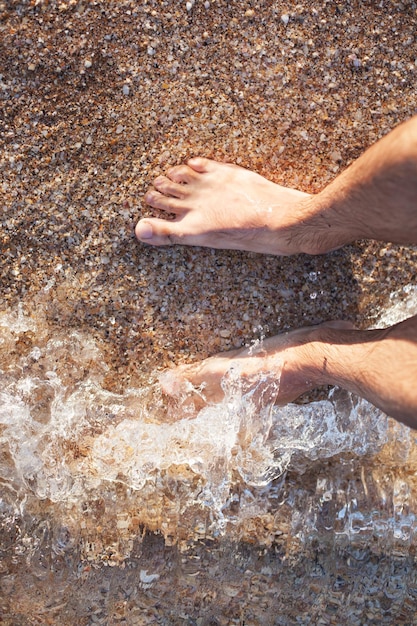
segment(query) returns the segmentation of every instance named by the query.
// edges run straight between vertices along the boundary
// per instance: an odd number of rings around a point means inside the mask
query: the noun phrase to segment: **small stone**
[[[86,143],[87,145],[91,145],[93,142],[93,140],[90,134],[86,139]],[[81,145],[80,146],[81,148]]]
[[[227,329],[223,329],[222,331],[221,329],[219,333],[222,338],[229,338],[231,335],[231,331]]]
[[[355,68],[359,68],[361,66],[361,62],[358,58],[355,53],[353,53],[347,56],[348,59]]]
[[[115,134],[120,134],[124,131],[124,127],[122,125],[118,125],[115,132],[117,133]]]
[[[281,20],[284,24],[286,27],[289,21],[289,19],[290,19],[288,14],[284,14],[282,15],[281,16]]]
[[[171,155],[170,152],[171,151],[165,150],[160,156],[158,160],[159,164],[163,164],[163,163],[167,162]]]
[[[186,3],[186,9],[188,12],[192,10],[193,6],[193,3],[189,1],[189,2]]]
[[[130,88],[129,85],[125,84],[124,86],[123,84],[123,90],[122,88],[123,94],[123,95],[128,96],[130,92]]]
[[[87,58],[84,62],[84,66],[87,70],[88,69],[92,67],[92,61],[88,59]]]
[[[253,9],[249,9],[245,12],[245,16],[248,17],[253,17],[255,15],[255,11]]]
[[[155,54],[155,50],[152,46],[148,46],[147,50],[147,54],[150,56],[153,56]]]
[[[28,66],[28,70],[31,71],[35,71],[36,67],[36,64],[34,63],[29,63]]]
[[[204,5],[205,9],[209,9],[210,7],[210,2],[207,0],[204,3]]]

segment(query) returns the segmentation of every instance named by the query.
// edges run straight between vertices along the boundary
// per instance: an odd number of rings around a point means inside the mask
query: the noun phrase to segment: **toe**
[[[177,198],[184,198],[187,194],[187,185],[182,184],[174,182],[165,176],[161,176],[154,180],[154,185],[155,189],[163,194]]]
[[[184,394],[187,390],[186,382],[182,376],[175,370],[166,370],[160,374],[158,378],[162,391],[167,395],[174,397],[178,397]]]
[[[172,181],[176,183],[190,183],[195,180],[196,176],[196,172],[192,168],[187,165],[181,165],[175,166],[168,170],[167,174],[168,178]]]
[[[175,213],[181,213],[185,210],[183,204],[179,198],[167,196],[154,189],[150,189],[145,195],[144,199],[146,203],[155,208],[163,210],[168,212]]]
[[[144,219],[138,222],[135,228],[135,234],[138,240],[143,241],[147,241],[152,242],[150,241],[154,235],[154,231],[150,222]]]
[[[174,221],[170,221],[157,218],[143,218],[137,224],[135,230],[135,234],[138,240],[153,245],[158,246],[171,245],[179,242],[181,238],[178,232],[178,224]]]
[[[202,173],[211,172],[216,165],[216,162],[211,160],[204,157],[195,157],[190,159],[189,159],[187,163],[190,168],[196,172]]]

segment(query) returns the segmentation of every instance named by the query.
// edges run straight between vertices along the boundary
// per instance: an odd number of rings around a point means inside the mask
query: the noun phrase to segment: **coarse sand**
[[[158,371],[287,330],[332,319],[348,319],[363,329],[373,325],[394,298],[405,299],[416,278],[417,249],[362,241],[323,256],[282,258],[248,253],[177,247],[155,249],[137,242],[132,231],[138,218],[153,213],[142,198],[154,177],[191,156],[201,155],[240,164],[277,182],[315,194],[381,136],[417,112],[417,4],[408,0],[372,2],[221,0],[186,2],[178,0],[0,0],[0,214],[1,218],[0,313],[18,310],[37,321],[37,332],[24,332],[17,343],[0,345],[0,368],[8,380],[18,356],[32,354],[41,340],[58,333],[82,332],[99,345],[105,370],[102,388],[117,395],[146,384]],[[129,516],[129,535],[116,503],[134,498],[129,491],[98,494],[83,518],[66,519],[58,504],[43,499],[31,518],[6,507],[2,529],[2,624],[169,625],[416,624],[417,580],[415,573],[415,462],[409,454],[403,467],[395,456],[377,494],[394,516],[387,554],[379,541],[376,513],[363,541],[355,545],[355,526],[344,542],[336,538],[336,499],[326,529],[327,501],[323,490],[317,533],[328,542],[312,541],[304,553],[296,525],[276,532],[273,515],[252,516],[239,543],[202,536],[181,552],[177,542],[189,536],[186,520],[173,541],[139,511]],[[297,494],[305,482],[311,494],[330,469],[325,461],[307,476],[287,476],[288,493]],[[342,474],[340,491],[359,484],[364,498],[368,496],[364,473],[376,470],[373,461]],[[181,493],[179,486],[164,496],[172,507]],[[80,372],[76,357],[70,364],[80,381],[89,368]],[[4,441],[4,468],[13,452]],[[286,505],[294,521],[297,497]],[[70,537],[75,525],[81,533],[78,543]],[[74,460],[88,453],[74,446]],[[403,543],[394,521],[402,519]],[[10,486],[6,501],[14,501]]]

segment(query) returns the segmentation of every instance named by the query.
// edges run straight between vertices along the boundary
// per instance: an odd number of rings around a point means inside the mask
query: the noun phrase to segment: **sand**
[[[18,300],[30,303],[48,285],[48,319],[60,326],[84,328],[106,342],[119,385],[127,384],[144,370],[204,356],[252,340],[261,325],[270,334],[309,323],[343,317],[365,326],[373,319],[391,291],[408,283],[415,274],[415,250],[360,244],[324,257],[283,259],[243,253],[174,248],[156,250],[137,243],[131,232],[138,217],[151,213],[141,199],[154,176],[191,155],[199,154],[239,163],[274,180],[310,192],[319,191],[369,145],[416,111],[415,9],[412,3],[390,3],[390,7],[365,7],[360,4],[309,3],[291,6],[273,2],[248,8],[245,3],[198,3],[188,12],[184,3],[112,3],[36,2],[2,6],[2,191],[3,223],[2,306],[11,306]],[[230,330],[230,337],[224,339],[219,331]]]
[[[228,1],[195,2],[34,0],[0,3],[0,172],[1,216],[0,311],[13,311],[20,302],[24,314],[42,319],[44,333],[80,331],[95,339],[106,363],[105,388],[116,393],[145,384],[165,367],[197,359],[286,330],[333,319],[348,319],[364,329],[375,323],[395,291],[397,300],[405,297],[417,274],[417,249],[362,241],[325,256],[281,258],[247,253],[176,247],[156,249],[136,242],[132,230],[139,217],[156,213],[143,203],[143,195],[155,176],[191,156],[200,155],[236,163],[255,170],[273,181],[315,194],[381,136],[417,112],[417,6],[415,2],[332,2],[307,0],[303,3]],[[145,610],[127,615],[127,595],[119,607],[120,618],[108,611],[95,620],[81,604],[72,612],[45,609],[44,600],[31,614],[27,606],[7,609],[5,624],[55,623],[160,624],[338,624],[348,601],[328,569],[325,577],[337,600],[312,615],[311,607],[320,595],[320,586],[291,611],[281,604],[282,621],[268,592],[272,575],[281,576],[281,562],[258,579],[258,595],[265,598],[265,611],[249,596],[255,582],[241,590],[233,615],[217,614],[215,596],[171,612],[169,600],[146,621]],[[351,624],[412,624],[416,598],[392,606],[387,593],[374,582],[364,583],[364,596],[374,585],[379,601],[360,609],[359,582],[344,587],[357,598],[351,601]],[[22,351],[36,347],[37,337],[28,334]],[[297,582],[285,582],[292,595]],[[401,558],[399,567],[410,567]],[[75,621],[77,611],[84,621]]]

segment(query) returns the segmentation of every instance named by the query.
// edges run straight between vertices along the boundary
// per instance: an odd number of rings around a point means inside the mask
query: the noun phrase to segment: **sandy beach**
[[[325,256],[283,258],[247,253],[179,247],[153,248],[136,242],[133,231],[137,219],[154,213],[142,200],[154,176],[196,154],[237,163],[281,184],[315,194],[380,137],[417,112],[417,6],[415,2],[248,1],[64,0],[0,1],[0,181],[1,213],[0,312],[6,319],[26,319],[3,332],[0,347],[3,388],[16,383],[34,350],[47,350],[47,367],[33,357],[31,375],[40,379],[53,370],[68,390],[97,375],[103,392],[115,394],[112,401],[102,399],[102,416],[73,444],[71,462],[80,470],[95,437],[101,437],[110,408],[131,390],[154,386],[159,371],[179,363],[189,362],[293,328],[334,319],[347,319],[364,329],[376,324],[384,310],[408,297],[417,274],[417,248],[361,241]],[[194,537],[195,517],[183,518],[176,531],[158,515],[172,505],[154,500],[155,516],[141,511],[134,488],[100,488],[82,527],[79,509],[57,505],[51,496],[33,497],[28,479],[22,488],[10,470],[13,447],[4,436],[0,465],[5,489],[2,524],[2,625],[79,624],[289,625],[294,624],[416,624],[415,525],[398,555],[393,542],[386,555],[376,530],[338,544],[331,530],[327,546],[315,540],[305,548],[289,527],[276,533],[275,522],[285,520],[284,510],[275,518],[264,502],[258,529],[256,515],[240,537]],[[408,486],[407,514],[415,520],[414,439],[406,432],[407,453],[390,456],[390,495],[400,483]],[[328,464],[339,467],[333,458],[315,462],[309,480],[289,470],[287,492],[304,484],[314,494],[317,477],[327,476]],[[343,486],[360,481],[361,471],[373,473],[377,464],[368,452],[364,460],[334,471]],[[47,423],[48,390],[39,385],[38,423]],[[193,480],[181,466],[177,474],[191,491]],[[129,512],[127,527],[120,520],[124,502]],[[372,508],[382,501],[365,491]],[[31,507],[21,507],[26,487]],[[56,336],[60,340],[53,351],[49,342]],[[63,338],[79,333],[69,346]],[[138,400],[126,401],[129,412]],[[71,453],[67,438],[64,456]]]

